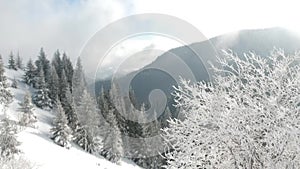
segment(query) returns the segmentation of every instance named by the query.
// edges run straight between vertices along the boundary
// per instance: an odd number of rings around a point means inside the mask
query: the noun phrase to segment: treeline
[[[32,98],[33,103],[39,108],[48,110],[53,109],[58,113],[53,122],[54,126],[51,130],[53,141],[59,145],[68,148],[70,147],[72,142],[78,145],[87,152],[104,156],[110,161],[118,163],[121,157],[126,157],[132,160],[142,167],[149,168],[160,168],[164,163],[164,159],[159,155],[148,157],[147,151],[151,152],[153,148],[145,141],[147,137],[160,136],[160,129],[168,126],[166,120],[172,115],[168,107],[161,117],[154,117],[154,121],[147,123],[140,123],[140,121],[147,121],[149,115],[146,114],[145,105],[133,107],[131,103],[135,102],[134,92],[130,91],[130,98],[124,98],[119,95],[119,87],[114,83],[109,91],[102,90],[95,99],[89,92],[80,58],[77,59],[75,68],[66,53],[61,54],[57,49],[51,61],[47,57],[42,47],[36,60],[30,59],[24,67],[19,55],[15,58],[13,54],[9,54],[8,69],[24,69],[25,73],[23,78],[24,82],[35,89]],[[130,120],[139,113],[139,122]],[[133,143],[129,138],[141,138],[137,143]],[[156,144],[161,144],[163,140],[158,139]]]

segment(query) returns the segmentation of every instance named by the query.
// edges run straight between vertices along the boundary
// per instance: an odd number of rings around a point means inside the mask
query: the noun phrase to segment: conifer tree
[[[63,64],[60,57],[60,53],[58,49],[54,54],[54,58],[52,60],[52,66],[54,66],[56,71],[59,78],[61,78],[62,72],[64,68],[63,69]]]
[[[30,60],[29,58],[29,60],[26,66],[25,70],[25,74],[23,78],[25,83],[33,87],[35,87],[36,78],[35,80],[36,72],[36,68],[33,63],[31,58]]]
[[[59,96],[62,106],[63,107],[67,117],[69,126],[74,130],[78,121],[77,114],[76,116],[75,109],[74,100],[71,93],[67,80],[64,69],[62,72],[62,76],[60,79],[60,85]]]
[[[106,120],[107,114],[108,116],[108,112],[111,107],[109,95],[109,93],[104,91],[103,87],[102,87],[100,95],[98,98],[98,106],[101,111],[101,113]]]
[[[100,122],[100,118],[98,112],[99,111],[97,108],[95,100],[94,100],[86,90],[84,90],[82,99],[77,110],[78,117],[80,124],[82,128],[81,132],[82,132],[78,139],[78,143],[84,150],[89,152],[92,153],[99,149],[101,145],[101,142],[99,142],[98,129],[99,131]]]
[[[45,83],[45,81],[43,69],[40,69],[40,71],[37,77],[37,82],[36,87],[37,89],[33,98],[34,103],[38,106],[37,107],[44,109],[50,108],[52,107],[51,100],[48,95],[49,92]]]
[[[57,99],[58,99],[59,93],[59,79],[55,69],[53,65],[51,68],[51,77],[49,83],[49,97],[51,100],[52,105],[54,105]]]
[[[57,116],[56,117],[54,121],[54,126],[51,130],[52,135],[51,139],[57,144],[63,147],[65,147],[69,149],[71,145],[70,143],[72,136],[72,131],[69,127],[68,125],[68,121],[66,117],[65,113],[59,100],[57,100],[56,107]]]
[[[67,99],[67,92],[70,91],[69,87],[65,73],[64,69],[62,72],[62,74],[60,80],[59,89],[60,89],[59,93],[59,97],[61,101],[61,103],[63,106],[63,108],[65,103],[66,105]]]
[[[81,64],[81,60],[79,57],[77,60],[76,67],[74,71],[73,78],[73,83],[72,81],[73,87],[72,92],[74,99],[76,105],[78,105],[81,99],[83,91],[86,89],[86,84],[84,75],[83,68]]]
[[[37,121],[36,117],[33,112],[33,109],[34,107],[31,101],[31,96],[29,92],[27,92],[24,97],[23,100],[19,105],[20,106],[19,111],[23,113],[22,115],[19,123],[23,126],[30,126]]]
[[[19,54],[19,52],[18,52],[16,61],[16,65],[17,69],[23,69],[23,66],[22,59]]]
[[[124,99],[121,95],[120,93],[119,86],[115,83],[113,83],[111,89],[109,93],[109,104],[111,104],[109,109],[112,109],[116,118],[118,126],[121,132],[123,132],[127,130],[126,128],[127,128],[126,120],[125,118],[127,115]]]
[[[50,62],[46,57],[46,55],[42,47],[38,56],[38,58],[35,62],[36,68],[37,66],[36,74],[38,75],[41,69],[43,70],[44,74],[45,83],[48,85],[50,80],[51,72],[51,67]]]
[[[8,160],[12,159],[16,154],[20,153],[20,150],[16,147],[20,145],[20,142],[17,141],[16,136],[17,132],[17,128],[13,121],[11,121],[5,116],[0,122],[0,159],[1,161]]]
[[[3,104],[7,106],[12,100],[12,96],[13,97],[11,93],[8,89],[7,79],[5,75],[4,74],[5,71],[4,66],[3,64],[1,54],[0,56],[0,104]]]
[[[16,63],[13,53],[11,52],[9,56],[8,64],[8,68],[10,69],[17,70]]]
[[[103,146],[102,155],[103,155],[109,160],[115,163],[118,163],[123,155],[124,155],[123,145],[123,141],[122,141],[120,129],[119,129],[116,118],[113,112],[113,110],[109,110],[108,114],[107,119],[110,123],[110,125],[108,128],[107,134],[104,139],[103,142]]]
[[[17,88],[17,81],[15,77],[12,81],[11,86],[13,88]]]
[[[74,70],[72,63],[68,57],[67,57],[66,53],[63,53],[62,62],[65,73],[66,78],[70,89],[72,92],[72,81]]]

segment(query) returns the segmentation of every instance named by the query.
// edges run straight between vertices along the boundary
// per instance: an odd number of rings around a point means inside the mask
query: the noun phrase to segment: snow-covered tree
[[[52,103],[52,105],[56,104],[55,102],[57,101],[59,94],[59,79],[55,69],[53,65],[51,68],[51,77],[49,83],[49,98],[51,99]]]
[[[59,78],[61,78],[61,76],[63,68],[62,62],[60,57],[60,53],[58,49],[54,54],[54,56],[52,60],[52,65],[55,69]]]
[[[56,104],[56,110],[57,114],[55,119],[54,122],[54,126],[51,130],[52,135],[51,139],[57,144],[63,147],[65,147],[69,149],[71,145],[70,143],[72,136],[72,131],[68,125],[68,121],[66,117],[65,113],[59,100],[58,100]]]
[[[125,132],[126,131],[128,126],[127,125],[126,119],[130,119],[130,117],[128,117],[128,114],[126,108],[124,99],[121,95],[120,93],[119,86],[115,83],[113,83],[111,87],[111,89],[109,93],[109,97],[108,104],[110,104],[109,110],[113,110],[115,116],[117,121],[118,126],[121,132]]]
[[[43,69],[40,69],[40,71],[37,77],[36,88],[36,89],[35,93],[33,97],[33,101],[37,106],[38,107],[44,109],[50,108],[52,107],[51,100],[48,95],[49,95],[49,91],[45,83],[45,81]]]
[[[89,152],[91,153],[96,152],[97,149],[101,149],[101,144],[102,144],[99,139],[99,133],[98,135],[100,123],[99,111],[97,108],[95,100],[94,100],[86,90],[84,90],[82,96],[81,103],[80,101],[79,106],[76,110],[80,124],[82,128],[79,135],[77,133],[77,142],[84,150]]]
[[[69,87],[65,73],[64,69],[62,72],[62,77],[60,78],[60,82],[59,87],[60,85],[59,96],[60,100],[66,114],[68,121],[69,126],[71,127],[73,131],[77,130],[78,120],[74,100]]]
[[[16,154],[20,153],[20,151],[18,148],[18,147],[20,144],[21,143],[17,141],[16,136],[17,132],[17,128],[13,121],[11,121],[5,116],[0,122],[0,161],[3,161],[12,159]]]
[[[76,105],[78,105],[82,97],[82,94],[85,89],[86,89],[86,84],[83,69],[80,58],[77,59],[76,67],[74,71],[73,77],[73,81],[72,84],[73,84],[72,88],[72,92],[74,99]]]
[[[120,114],[121,115],[126,113],[120,111],[125,111],[124,105],[122,101],[123,101],[119,95],[117,87],[115,84],[112,84],[112,89],[108,92],[110,93],[105,92],[102,88],[99,104],[102,114],[104,117],[107,123],[106,128],[107,131],[105,133],[103,143],[103,148],[101,154],[109,160],[113,162],[118,163],[120,159],[124,154],[123,143],[120,127],[120,126],[124,127],[124,123],[125,124],[123,120],[118,119],[117,114],[121,118]]]
[[[29,92],[27,92],[24,97],[23,100],[19,105],[20,106],[19,111],[23,113],[21,116],[20,121],[19,120],[20,125],[25,126],[31,126],[37,121],[36,117],[33,112],[34,111],[34,107],[31,101],[31,96]]]
[[[11,52],[9,56],[8,64],[8,68],[10,69],[17,70],[16,63],[13,53]]]
[[[11,93],[8,88],[7,79],[5,75],[4,74],[5,71],[4,66],[3,64],[1,54],[0,56],[0,104],[4,104],[6,106],[12,101],[12,97],[13,97]]]
[[[109,160],[115,163],[118,163],[123,155],[124,151],[123,150],[123,142],[121,137],[121,133],[117,123],[116,117],[115,116],[113,110],[109,110],[109,112],[107,118],[107,122],[108,120],[110,124],[109,125],[107,133],[103,141],[103,146],[102,155],[103,155]]]
[[[132,150],[130,150],[132,156],[135,163],[144,168],[154,169],[159,168],[162,166],[164,159],[158,154],[160,148],[163,144],[162,139],[160,135],[160,122],[158,122],[157,115],[155,111],[154,110],[153,115],[151,115],[154,120],[149,122],[148,121],[148,116],[146,111],[145,104],[142,104],[141,108],[142,109],[138,111],[139,115],[139,121],[140,129],[139,129],[141,133],[138,139],[131,139],[131,141],[130,145]]]
[[[22,58],[20,57],[19,52],[18,52],[16,60],[16,66],[17,68],[22,70],[23,68]]]
[[[13,88],[17,88],[18,84],[16,79],[15,77],[12,81],[11,86]]]
[[[59,93],[59,97],[61,101],[63,106],[64,106],[65,103],[63,102],[67,102],[67,92],[71,91],[70,90],[67,80],[66,75],[64,70],[63,69],[62,74],[60,79],[59,90],[60,88]]]
[[[29,59],[29,60],[26,66],[25,70],[25,74],[23,78],[25,83],[33,87],[35,87],[35,83],[36,69],[32,61],[32,59]]]
[[[237,56],[231,52],[224,52],[224,59],[219,59],[220,67],[213,67],[216,73],[213,83],[201,82],[193,85],[186,80],[182,80],[182,85],[176,88],[175,96],[177,105],[185,115],[185,119],[182,121],[174,119],[169,122],[170,127],[165,129],[163,136],[168,143],[170,150],[166,155],[168,165],[165,168],[175,168],[179,169],[196,168],[236,168],[253,169],[262,168],[266,169],[281,168],[300,168],[300,114],[300,70],[299,61],[300,53],[286,56],[282,50],[275,50],[267,57],[263,58],[253,53],[246,54],[242,57]]]
[[[65,72],[65,75],[70,89],[72,92],[72,81],[74,70],[72,63],[70,59],[70,58],[67,57],[66,53],[63,53],[62,62],[63,67]]]
[[[50,61],[48,60],[44,51],[42,47],[39,54],[38,57],[39,58],[35,61],[36,69],[36,74],[38,75],[41,70],[41,68],[44,73],[44,79],[47,86],[47,88],[50,80],[51,72],[51,68]]]

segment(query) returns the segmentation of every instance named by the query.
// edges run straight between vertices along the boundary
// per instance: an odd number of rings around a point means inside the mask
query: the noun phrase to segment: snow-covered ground
[[[74,145],[69,149],[64,148],[57,145],[50,139],[50,129],[52,126],[52,121],[55,115],[55,112],[47,111],[35,107],[34,114],[37,116],[38,122],[35,123],[35,128],[31,128],[29,127],[21,131],[18,135],[18,139],[21,143],[20,148],[22,152],[21,155],[34,164],[35,167],[41,169],[64,169],[68,168],[77,169],[138,169],[141,168],[130,161],[125,159],[121,161],[119,165],[112,163],[102,157],[97,157],[83,151],[75,145]],[[18,83],[18,89],[10,88],[14,96],[14,100],[9,106],[8,110],[6,111],[8,116],[13,120],[18,120],[21,114],[18,110],[19,104],[17,103],[21,102],[27,90],[28,91],[33,92],[33,89],[22,83],[22,77],[24,73],[23,71],[17,71],[5,69],[5,73],[8,79],[9,85],[15,77]]]

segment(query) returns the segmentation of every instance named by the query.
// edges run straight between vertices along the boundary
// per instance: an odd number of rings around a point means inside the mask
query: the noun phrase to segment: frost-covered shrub
[[[8,160],[0,160],[0,168],[3,169],[35,169],[39,168],[37,167],[29,161],[23,157],[18,157]]]
[[[300,168],[300,74],[299,59],[300,53],[286,56],[282,50],[274,50],[269,57],[263,58],[253,53],[248,54],[243,57],[239,57],[230,52],[224,52],[225,58],[219,59],[222,68],[213,67],[216,73],[215,78],[213,83],[200,82],[196,84],[192,84],[185,80],[182,80],[182,85],[177,88],[175,93],[177,105],[185,116],[185,120],[181,121],[175,119],[170,121],[170,127],[165,129],[163,136],[168,143],[170,150],[165,156],[167,159],[167,164],[166,168],[174,169],[189,168],[193,169],[198,168],[207,168],[230,169],[234,168],[253,169],[296,168]]]

